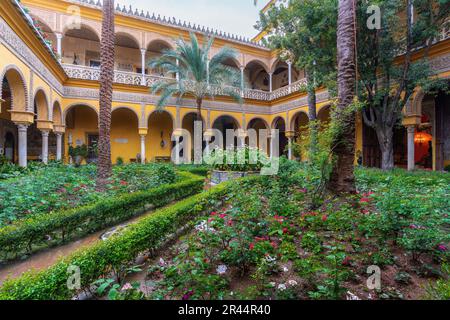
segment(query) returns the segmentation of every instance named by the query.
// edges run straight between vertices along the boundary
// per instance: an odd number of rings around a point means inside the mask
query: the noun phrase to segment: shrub
[[[47,246],[83,235],[126,220],[137,214],[145,211],[149,206],[160,207],[172,202],[200,192],[203,186],[203,179],[188,173],[179,173],[185,178],[181,181],[171,185],[164,185],[149,190],[112,197],[107,197],[93,204],[68,210],[39,215],[26,219],[20,220],[10,225],[0,229],[0,252],[5,260],[16,258],[19,254],[30,253],[38,247]],[[45,240],[48,235],[52,238],[51,242]]]
[[[62,260],[45,271],[39,272],[29,272],[16,279],[6,281],[0,289],[0,300],[59,300],[72,298],[76,292],[67,288],[68,276],[68,269],[71,265],[80,267],[81,287],[86,288],[99,278],[108,275],[111,271],[134,261],[138,254],[161,244],[166,236],[174,232],[208,210],[218,207],[222,204],[222,200],[235,186],[231,183],[224,183],[210,190],[184,200],[172,206],[159,210],[131,225],[121,233],[103,242],[99,242],[91,247],[80,250],[71,256]],[[246,179],[255,179],[255,177]]]

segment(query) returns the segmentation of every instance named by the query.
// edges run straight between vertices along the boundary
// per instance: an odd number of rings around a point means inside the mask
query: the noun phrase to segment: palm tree
[[[352,193],[356,192],[354,170],[355,148],[355,112],[351,110],[355,95],[356,81],[355,26],[355,14],[355,0],[339,0],[339,7],[337,37],[338,65],[338,105],[334,117],[338,125],[339,129],[337,134],[334,138],[334,148],[333,152],[336,159],[330,181],[330,190],[339,193]]]
[[[113,90],[115,49],[114,46],[115,42],[114,19],[114,0],[103,0],[103,16],[102,27],[101,50],[101,64],[100,87],[100,95],[99,130],[97,176],[97,190],[104,191],[112,172],[110,136],[111,118],[111,110]]]
[[[208,97],[212,98],[217,95],[230,96],[241,104],[242,100],[239,89],[240,85],[240,72],[236,69],[224,64],[227,60],[236,58],[237,54],[234,49],[227,47],[223,47],[213,58],[209,59],[210,51],[215,38],[209,38],[201,47],[195,34],[191,33],[189,43],[182,39],[177,40],[175,50],[165,50],[161,57],[155,59],[150,62],[150,68],[160,68],[171,74],[177,74],[179,79],[163,79],[154,83],[151,87],[151,91],[155,94],[160,94],[160,98],[157,103],[157,108],[160,109],[166,106],[171,98],[175,96],[180,100],[185,96],[190,96],[194,98],[196,102],[197,114],[197,121],[201,121],[201,112],[204,99]]]

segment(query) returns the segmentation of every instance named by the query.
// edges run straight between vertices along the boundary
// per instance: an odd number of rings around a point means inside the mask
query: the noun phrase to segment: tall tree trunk
[[[381,162],[381,169],[386,170],[392,170],[394,167],[394,156],[393,133],[393,127],[382,126],[384,127],[378,127],[375,129],[379,143],[382,157]]]
[[[114,15],[114,0],[103,0],[103,16],[102,27],[101,50],[101,64],[100,87],[100,94],[99,131],[97,177],[97,188],[100,192],[104,190],[112,173],[111,152],[110,136],[111,118],[111,110],[113,90],[114,70],[115,46]]]
[[[329,185],[331,191],[338,193],[352,193],[356,192],[354,171],[355,149],[355,112],[350,112],[349,107],[353,102],[355,94],[356,73],[355,52],[355,0],[339,0],[339,8],[337,38],[338,66],[338,104],[334,119],[339,123],[341,129],[338,134],[334,139],[334,156],[336,157]]]

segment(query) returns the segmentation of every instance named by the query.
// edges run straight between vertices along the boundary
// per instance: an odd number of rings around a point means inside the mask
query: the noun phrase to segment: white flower
[[[219,275],[222,275],[226,273],[228,269],[226,265],[219,265],[216,270]]]
[[[213,228],[208,226],[208,225],[207,221],[203,220],[196,226],[195,227],[196,230],[200,232],[209,232],[214,233],[216,230]]]
[[[361,298],[360,298],[351,292],[349,290],[347,293],[347,300],[361,300]]]
[[[160,258],[159,262],[160,266],[165,266],[166,263],[164,259],[162,258]]]
[[[289,269],[285,266],[284,265],[282,269],[284,273],[285,271],[285,273],[289,271]]]
[[[279,284],[278,286],[278,290],[283,291],[285,291],[287,288],[285,284]]]
[[[272,257],[269,255],[265,257],[266,261],[270,263],[277,261],[276,260],[276,258]]]
[[[276,285],[276,283],[275,282],[271,282],[269,283],[270,287],[275,287]]]
[[[289,280],[288,283],[289,286],[297,286],[298,284],[298,282],[294,280]]]

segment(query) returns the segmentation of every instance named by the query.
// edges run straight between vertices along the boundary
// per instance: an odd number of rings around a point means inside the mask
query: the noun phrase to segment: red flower
[[[289,230],[288,232],[288,228],[283,228],[283,234],[288,234]]]
[[[370,202],[370,199],[368,198],[361,198],[360,202],[362,203],[366,203]]]
[[[361,210],[361,213],[365,215],[369,214],[370,212],[370,211],[366,209],[362,209],[364,210]]]
[[[254,250],[255,244],[253,243],[251,243],[249,247],[250,250]]]
[[[275,249],[279,248],[278,247],[277,243],[275,242],[271,242],[271,246]]]
[[[216,216],[218,214],[215,212],[211,212],[211,216]]]
[[[322,221],[325,222],[328,220],[328,216],[327,215],[323,215],[322,217]]]
[[[231,220],[230,219],[227,223],[228,226],[233,226],[234,224],[235,223]]]
[[[223,219],[228,215],[224,214],[221,214],[218,216],[222,219]]]
[[[349,266],[351,263],[352,259],[349,257],[345,257],[345,258],[342,263],[342,265],[347,266]]]

